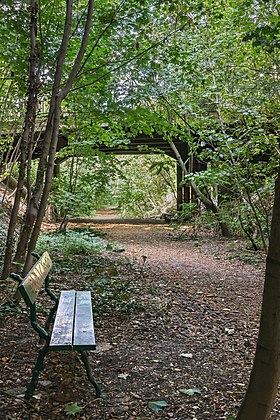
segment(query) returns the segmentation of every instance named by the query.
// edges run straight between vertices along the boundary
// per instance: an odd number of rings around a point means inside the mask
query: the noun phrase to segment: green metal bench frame
[[[95,389],[97,398],[101,396],[101,392],[100,388],[92,374],[88,358],[87,351],[96,349],[91,299],[91,295],[89,291],[62,291],[59,299],[51,290],[49,284],[49,272],[52,266],[52,262],[48,252],[44,252],[41,257],[35,253],[31,254],[38,260],[35,264],[23,279],[19,274],[11,273],[10,277],[16,280],[20,283],[17,289],[23,298],[30,311],[30,318],[31,324],[34,329],[39,335],[40,339],[40,343],[44,343],[39,352],[35,366],[33,370],[32,377],[25,394],[25,399],[29,400],[32,396],[37,385],[40,372],[44,367],[44,359],[49,351],[78,351],[85,367],[87,376],[89,380],[93,385]],[[54,303],[43,327],[38,323],[36,313],[36,299],[43,286],[46,293]],[[53,325],[52,332],[48,333],[51,325]]]

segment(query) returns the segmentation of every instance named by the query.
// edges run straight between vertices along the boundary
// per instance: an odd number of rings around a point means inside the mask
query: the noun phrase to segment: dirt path
[[[101,228],[107,232],[110,238],[122,244],[125,249],[125,254],[132,258],[143,262],[143,254],[146,258],[145,267],[146,272],[154,275],[158,278],[163,277],[168,279],[171,283],[176,280],[185,285],[193,296],[210,299],[211,302],[216,302],[217,306],[230,308],[252,318],[258,316],[261,299],[264,271],[263,256],[260,256],[259,264],[255,265],[244,264],[238,260],[229,260],[231,247],[228,240],[218,239],[210,236],[182,241],[174,240],[174,230],[166,225],[147,225],[137,226],[129,224],[107,224]]]
[[[242,252],[243,244],[236,240],[226,241],[206,233],[202,236],[181,241],[174,240],[173,230],[169,226],[161,224],[141,225],[114,223],[109,219],[106,223],[97,221],[89,226],[106,231],[109,240],[119,242],[125,249],[120,258],[125,261],[128,256],[134,263],[124,266],[123,275],[129,278],[135,288],[135,301],[140,308],[121,316],[116,314],[101,320],[96,326],[97,352],[91,353],[91,362],[95,367],[95,373],[101,384],[106,398],[95,400],[82,371],[70,374],[64,381],[66,366],[73,370],[76,363],[69,363],[69,356],[63,355],[63,363],[56,354],[48,360],[42,379],[51,383],[49,387],[39,389],[33,408],[13,407],[13,418],[26,419],[53,419],[67,418],[60,404],[75,402],[84,409],[76,418],[105,420],[110,419],[138,420],[165,419],[188,420],[225,420],[235,415],[245,392],[253,358],[258,326],[264,271],[264,256]],[[27,369],[24,357],[18,354],[9,368],[13,371],[22,362],[22,369]],[[168,405],[157,413],[147,405],[154,401],[163,401]],[[278,400],[271,418],[275,420],[280,418],[280,405]],[[256,263],[250,265],[235,258],[241,254]],[[11,401],[5,402],[3,414],[11,405]],[[69,287],[77,280],[70,278]],[[17,382],[21,383],[19,375]]]
[[[121,243],[126,250],[124,254],[136,261],[142,268],[139,288],[144,291],[145,303],[149,301],[156,313],[148,320],[144,316],[142,327],[132,324],[132,330],[125,328],[126,340],[131,340],[131,350],[134,355],[142,351],[144,346],[149,359],[156,357],[165,358],[166,365],[172,366],[172,370],[178,372],[175,380],[169,373],[162,374],[166,381],[162,387],[167,400],[171,398],[173,386],[177,387],[175,393],[178,397],[178,389],[197,387],[202,390],[202,398],[185,398],[174,411],[161,413],[161,418],[192,419],[225,419],[230,415],[234,415],[244,394],[253,356],[258,327],[264,274],[264,258],[260,255],[258,264],[252,265],[244,263],[237,259],[230,259],[242,246],[239,241],[229,241],[208,236],[182,241],[174,240],[173,229],[165,225],[153,225],[107,224],[102,226],[102,230],[108,232],[109,238]],[[164,337],[157,334],[153,337],[139,334],[143,329],[149,331],[158,323],[153,317],[166,323]],[[135,347],[136,336],[141,342],[141,347]],[[186,360],[181,354],[190,353],[192,357]],[[162,394],[153,393],[155,399],[162,399]],[[279,418],[279,406],[275,411],[275,418]],[[156,390],[147,380],[148,389]],[[143,382],[148,379],[144,375]]]

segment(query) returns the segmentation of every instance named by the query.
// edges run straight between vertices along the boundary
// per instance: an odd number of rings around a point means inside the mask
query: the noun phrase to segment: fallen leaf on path
[[[225,328],[224,331],[226,334],[230,335],[234,334],[235,330],[234,328]]]
[[[168,406],[168,403],[165,401],[151,401],[149,402],[148,403],[148,408],[149,408],[153,411],[157,412]]]
[[[65,406],[64,410],[67,415],[74,415],[74,416],[82,411],[84,407],[79,407],[77,403],[73,403]]]
[[[189,358],[189,359],[193,358],[193,357],[192,353],[181,353],[180,356],[185,358]]]
[[[179,389],[179,392],[183,394],[185,394],[191,396],[195,395],[196,394],[201,394],[201,390],[198,388],[191,388],[189,389]]]
[[[123,379],[125,379],[126,380],[129,375],[128,373],[121,373],[123,374],[119,374],[118,377],[118,378]]]

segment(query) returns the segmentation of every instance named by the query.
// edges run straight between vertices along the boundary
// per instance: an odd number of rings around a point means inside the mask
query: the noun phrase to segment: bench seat
[[[84,364],[89,381],[93,384],[97,397],[101,397],[101,392],[100,388],[92,374],[88,358],[87,351],[96,349],[92,307],[90,291],[78,291],[72,290],[62,291],[59,300],[49,287],[49,272],[52,266],[52,262],[48,253],[45,251],[41,257],[37,254],[33,254],[38,260],[23,279],[19,274],[11,273],[9,276],[19,282],[18,292],[20,293],[30,310],[30,318],[31,324],[34,329],[39,335],[41,344],[45,344],[40,348],[35,366],[32,373],[32,378],[27,388],[25,395],[25,399],[31,399],[38,381],[39,375],[44,366],[44,359],[48,352],[53,351],[78,351]],[[54,304],[50,311],[44,326],[40,325],[37,319],[36,302],[37,297],[43,287]],[[48,331],[53,324],[52,333]]]
[[[89,291],[77,291],[71,290],[69,291],[62,291],[60,296],[59,303],[54,324],[49,346],[49,351],[74,350],[93,350],[96,348],[92,310],[91,301],[91,295]]]

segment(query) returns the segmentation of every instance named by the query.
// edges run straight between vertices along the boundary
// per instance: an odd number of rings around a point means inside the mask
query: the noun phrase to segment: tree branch
[[[125,61],[124,63],[109,70],[91,82],[75,88],[71,89],[71,92],[93,85],[108,75],[124,67],[128,64],[138,59],[156,47],[164,42],[170,37],[174,35],[178,32],[183,30],[188,23],[187,21],[186,23],[179,28],[170,32],[170,33],[154,44],[146,49],[135,55],[131,58]]]
[[[69,76],[64,86],[61,90],[60,95],[61,99],[66,98],[64,97],[68,94],[80,68],[81,62],[85,53],[87,45],[90,32],[91,25],[92,19],[93,14],[94,0],[89,0],[88,5],[88,9],[86,22],[83,37],[82,39],[80,48],[77,55],[73,66]]]
[[[115,11],[115,12],[110,21],[101,32],[97,38],[93,46],[85,59],[78,72],[76,76],[81,75],[81,72],[84,67],[94,51],[99,43],[99,42],[103,36],[112,25],[115,21],[115,17],[117,13],[121,8],[124,3],[124,0]]]

